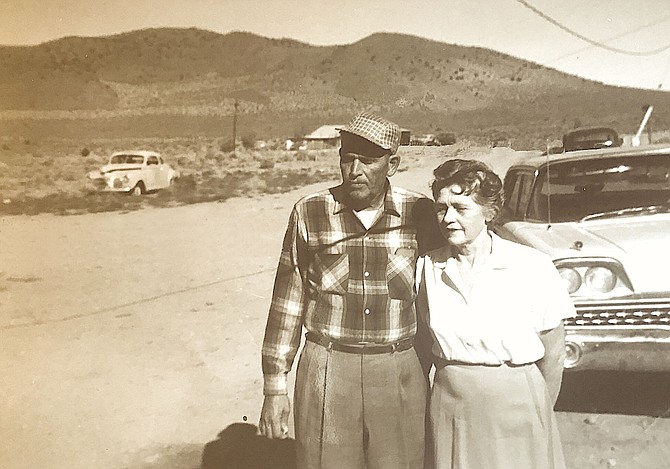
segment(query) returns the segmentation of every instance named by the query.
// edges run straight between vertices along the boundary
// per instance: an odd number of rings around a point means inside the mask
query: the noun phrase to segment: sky
[[[246,31],[273,38],[290,38],[316,45],[350,44],[377,32],[405,33],[447,43],[492,49],[586,78],[614,85],[670,91],[670,0],[321,0],[0,0],[0,45],[32,45],[67,36],[105,36],[140,29],[158,27],[195,27],[225,34],[232,31]]]

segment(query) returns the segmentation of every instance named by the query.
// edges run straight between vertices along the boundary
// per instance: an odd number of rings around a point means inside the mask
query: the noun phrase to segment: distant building
[[[323,125],[311,133],[304,136],[304,140],[305,140],[309,149],[320,149],[336,147],[340,145],[340,133],[339,129],[345,126],[343,125]]]
[[[411,135],[410,129],[402,128],[401,129],[400,145],[410,145]]]
[[[285,149],[290,151],[291,150],[295,151],[300,150],[306,150],[307,148],[307,142],[302,139],[296,138],[290,138],[285,140]]]
[[[303,137],[308,149],[324,149],[328,148],[339,147],[340,143],[340,133],[339,129],[345,126],[343,125],[323,125],[304,137]],[[409,145],[411,133],[410,129],[402,128],[401,131],[400,145]]]

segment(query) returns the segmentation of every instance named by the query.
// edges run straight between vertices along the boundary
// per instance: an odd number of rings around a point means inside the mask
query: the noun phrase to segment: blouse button
[[[366,271],[365,270],[364,275],[365,277],[369,277],[370,276],[370,272]]]
[[[364,310],[364,314],[367,315],[371,314],[370,313],[370,309],[368,308],[367,308]]]

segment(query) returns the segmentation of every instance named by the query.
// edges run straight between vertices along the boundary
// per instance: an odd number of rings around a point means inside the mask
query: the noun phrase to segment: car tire
[[[140,180],[133,188],[129,193],[130,195],[137,196],[142,195],[146,193],[146,189],[144,183]]]

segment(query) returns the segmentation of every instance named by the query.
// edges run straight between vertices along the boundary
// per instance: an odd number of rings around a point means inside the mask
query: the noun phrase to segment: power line
[[[609,51],[632,56],[649,56],[657,54],[670,48],[670,43],[664,46],[653,50],[640,52],[621,49],[609,46],[603,43],[589,38],[571,29],[534,7],[524,0],[515,0],[520,4],[529,9],[542,18],[566,32],[592,45]]]
[[[655,26],[664,22],[670,20],[670,14],[660,19],[640,26],[632,30],[630,30],[604,40],[603,42],[610,42],[630,35],[650,27]],[[572,56],[585,51],[593,47],[593,44],[568,53],[554,59],[547,61],[549,63],[556,62],[568,57]]]

